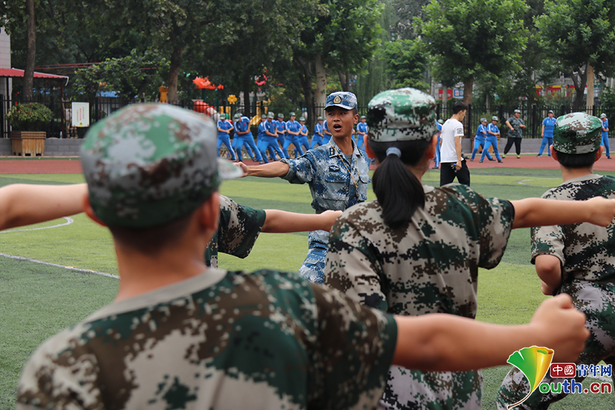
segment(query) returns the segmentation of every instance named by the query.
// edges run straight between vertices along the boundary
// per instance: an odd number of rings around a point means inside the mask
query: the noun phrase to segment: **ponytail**
[[[374,152],[380,163],[373,175],[372,182],[373,190],[382,209],[384,223],[394,229],[409,223],[416,210],[425,206],[425,193],[421,182],[410,170],[406,165],[415,165],[422,157],[431,140],[416,140],[414,141],[392,142],[379,142],[369,141],[370,147]]]

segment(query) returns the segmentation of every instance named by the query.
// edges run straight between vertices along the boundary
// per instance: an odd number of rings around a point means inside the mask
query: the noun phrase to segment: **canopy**
[[[209,78],[207,77],[196,77],[193,81],[193,82],[196,86],[197,89],[224,89],[224,85],[219,85],[217,86],[210,82]]]
[[[11,68],[0,68],[0,77],[7,78],[24,78],[24,70],[17,69]],[[33,77],[36,78],[50,79],[65,80],[67,84],[70,77],[66,76],[61,76],[57,75],[38,72],[34,72]]]

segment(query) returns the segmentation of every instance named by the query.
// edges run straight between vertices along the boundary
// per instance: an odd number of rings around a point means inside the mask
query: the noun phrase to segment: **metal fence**
[[[489,107],[483,105],[473,104],[469,105],[466,115],[465,127],[466,137],[472,137],[480,123],[480,118],[485,117],[490,122],[492,116],[497,116],[499,120],[498,124],[503,138],[507,136],[508,128],[505,124],[506,120],[512,117],[515,109],[521,110],[521,117],[525,122],[527,127],[524,132],[524,138],[541,138],[542,121],[546,118],[549,110],[553,110],[556,117],[571,112],[571,106],[540,106],[521,103],[517,106],[511,106],[497,105]],[[39,95],[35,100],[26,102],[38,102],[50,108],[55,118],[44,127],[48,137],[63,138],[83,138],[88,127],[78,128],[71,126],[71,102],[57,97]],[[183,100],[173,104],[177,106],[203,113],[210,107],[218,113],[225,113],[232,119],[236,113],[250,113],[253,118],[269,112],[269,104],[264,101],[252,102],[248,111],[246,106],[237,104],[232,105],[224,104],[212,106],[197,100]],[[90,126],[128,104],[116,98],[97,98],[89,101],[89,110]],[[10,127],[6,119],[6,114],[14,104],[23,102],[16,102],[0,94],[0,137],[8,139]],[[438,118],[447,119],[452,115],[452,100],[445,106],[438,104],[436,110]],[[605,109],[596,104],[589,112],[598,117],[603,111],[608,117],[615,116],[615,109]],[[315,106],[316,117],[324,114],[324,106]],[[296,107],[297,119],[305,113],[305,107]],[[367,111],[367,106],[358,106],[358,115],[365,115]],[[308,119],[307,124],[312,124],[316,121]],[[283,114],[288,120],[288,112]]]

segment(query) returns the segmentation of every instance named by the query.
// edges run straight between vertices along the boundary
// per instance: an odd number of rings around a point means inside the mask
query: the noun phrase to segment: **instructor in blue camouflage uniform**
[[[615,224],[604,227],[583,223],[570,225],[545,226],[532,229],[532,262],[543,283],[542,290],[546,295],[566,294],[570,295],[576,308],[585,313],[590,334],[586,347],[579,357],[577,364],[596,365],[604,359],[609,365],[615,362]],[[584,201],[596,197],[615,198],[615,178],[592,174],[593,165],[602,155],[604,148],[600,146],[602,125],[600,119],[582,112],[560,116],[556,121],[551,155],[559,162],[564,182],[546,192],[542,197],[566,201]],[[517,403],[530,392],[526,377],[514,367],[506,377],[498,393],[498,409],[507,409],[507,405]],[[515,408],[522,410],[548,408],[550,404],[564,398],[566,393],[542,393],[537,389],[528,399]],[[558,382],[547,374],[542,383]],[[584,408],[591,408],[591,399],[586,395]],[[577,377],[576,381],[580,383],[585,377]]]
[[[368,155],[377,159],[378,167],[373,176],[373,187],[377,201],[359,204],[345,211],[332,227],[325,269],[325,285],[339,290],[362,304],[400,315],[418,316],[430,313],[447,313],[474,319],[477,311],[477,292],[478,268],[494,268],[501,260],[512,229],[568,221],[590,221],[593,203],[548,201],[534,198],[512,201],[484,197],[465,185],[451,184],[437,188],[422,185],[421,180],[434,156],[437,138],[435,100],[429,95],[414,89],[406,88],[380,93],[371,100],[368,107],[369,143],[366,147]],[[380,408],[401,409],[480,409],[482,377],[480,371],[428,372],[393,366],[390,371]],[[606,226],[613,217],[608,214],[599,221]],[[609,200],[601,199],[596,202],[614,204]]]
[[[312,207],[319,213],[328,210],[342,210],[366,200],[367,186],[370,180],[368,173],[369,169],[367,159],[352,140],[353,127],[358,121],[356,96],[349,92],[334,92],[327,97],[325,110],[327,115],[327,119],[333,138],[326,144],[310,150],[301,158],[293,160],[284,159],[278,163],[259,166],[248,166],[242,164],[246,176],[281,177],[292,183],[308,183],[312,196]],[[325,259],[329,233],[324,231],[311,231],[309,237],[309,248],[307,256],[299,271],[301,275],[316,283],[322,283]]]

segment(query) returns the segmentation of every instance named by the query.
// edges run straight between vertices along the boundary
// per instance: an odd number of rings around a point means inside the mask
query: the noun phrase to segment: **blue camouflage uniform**
[[[324,132],[323,131],[324,125],[318,122],[317,122],[314,128],[314,134],[310,145],[310,149],[314,148],[317,145],[323,145]]]
[[[362,153],[353,142],[354,150],[349,159],[343,155],[332,138],[329,143],[310,150],[297,160],[281,160],[289,165],[289,171],[283,178],[292,183],[308,183],[313,198],[311,206],[319,213],[329,210],[344,210],[367,199],[367,184],[371,181],[368,174],[369,165]],[[329,232],[319,230],[309,232],[309,248],[307,256],[299,271],[301,275],[312,282],[322,284],[324,277],[324,266],[329,237]]]
[[[242,154],[242,148],[245,144],[249,153],[251,149],[253,159],[256,161],[262,161],[261,155],[255,144],[253,135],[250,130],[250,119],[242,115],[241,118],[235,122],[234,126],[235,130],[235,135],[233,143],[233,147],[237,154],[239,161],[243,161]],[[239,136],[238,132],[244,132],[249,130],[250,132]]]
[[[221,144],[225,144],[231,156],[231,159],[234,160],[236,159],[231,143],[230,138],[228,133],[222,132],[218,130],[218,138],[217,142],[218,158],[220,155],[220,148]],[[229,130],[234,127],[228,120],[224,119],[224,120],[220,119],[217,123],[217,127],[224,130]]]
[[[289,133],[288,131],[296,132],[300,132],[301,126],[298,121],[294,121],[288,120],[285,125],[285,129],[287,130],[286,135],[286,139],[283,146],[282,150],[286,158],[290,158],[288,151],[289,147],[291,143],[295,147],[295,151],[299,154],[299,156],[303,155],[303,151],[300,146],[300,139],[299,135],[294,135]]]

